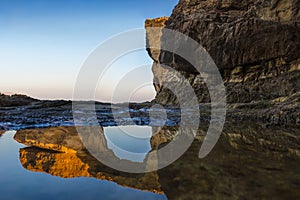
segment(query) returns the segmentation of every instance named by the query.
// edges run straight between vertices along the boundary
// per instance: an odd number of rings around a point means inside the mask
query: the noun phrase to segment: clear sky
[[[108,0],[104,1],[100,0],[0,0],[0,66],[1,70],[0,87],[0,92],[5,93],[20,93],[25,94],[42,99],[71,99],[74,85],[76,78],[82,64],[91,52],[94,49],[103,41],[112,36],[121,32],[136,28],[143,28],[145,19],[163,16],[169,16],[179,0]],[[138,52],[115,66],[122,67],[124,73],[134,65],[149,64],[152,62],[146,52]],[[114,84],[108,77],[103,84],[107,86],[105,91],[99,91],[97,94],[97,100],[106,101],[110,101],[111,91]],[[147,86],[135,100],[138,101],[148,100],[153,98],[154,92],[153,87]],[[141,74],[147,80],[151,81],[152,76],[150,67]],[[120,78],[123,74],[119,74]]]

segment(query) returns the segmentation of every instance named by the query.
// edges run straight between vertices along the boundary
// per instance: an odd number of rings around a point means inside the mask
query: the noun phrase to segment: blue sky
[[[143,1],[132,0],[128,1],[122,0],[113,0],[107,1],[91,0],[0,0],[0,66],[1,70],[0,87],[0,92],[9,93],[21,93],[42,99],[71,99],[75,80],[82,64],[91,52],[94,49],[103,41],[112,36],[121,32],[136,28],[143,28],[144,22],[146,18],[152,18],[162,16],[169,16],[179,0],[171,0],[165,1],[159,0]],[[133,59],[124,59],[122,64],[124,68],[128,68],[132,65],[148,64],[152,62],[146,52],[138,52]],[[96,95],[98,100],[105,101],[109,101],[111,89],[109,87],[113,85],[108,77],[105,83],[106,91],[101,91]],[[148,100],[153,98],[154,92],[152,87],[147,87],[140,94],[137,101]],[[151,82],[152,76],[150,66],[142,76]],[[128,63],[126,60],[132,60]]]

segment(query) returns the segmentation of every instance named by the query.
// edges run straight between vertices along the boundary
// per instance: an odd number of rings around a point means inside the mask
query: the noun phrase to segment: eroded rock
[[[263,118],[271,118],[274,112],[281,106],[294,116],[282,115],[279,121],[287,118],[293,122],[300,122],[299,105],[287,101],[274,104],[268,102],[280,98],[289,98],[300,92],[300,14],[300,3],[296,0],[287,1],[283,0],[266,1],[256,0],[245,1],[229,0],[180,0],[167,21],[159,26],[178,31],[187,35],[196,41],[207,50],[219,69],[226,87],[227,95],[227,103],[232,104],[251,104],[259,102],[269,109],[255,114],[254,118],[263,114]],[[154,60],[153,68],[154,84],[157,94],[154,102],[171,105],[178,105],[178,98],[167,88],[163,87],[164,83],[170,82],[180,88],[180,82],[174,82],[172,75],[166,75],[169,71],[162,66],[166,65],[180,72],[189,82],[198,97],[199,103],[210,102],[208,91],[198,71],[186,61],[178,56],[168,52],[161,51],[159,55],[156,49],[151,50],[151,44],[156,44],[153,35],[155,35],[163,50],[163,45],[173,41],[175,49],[180,48],[176,43],[176,39],[172,40],[163,34],[151,34],[147,33],[147,37],[150,42],[149,54]],[[147,19],[146,28],[152,25]]]

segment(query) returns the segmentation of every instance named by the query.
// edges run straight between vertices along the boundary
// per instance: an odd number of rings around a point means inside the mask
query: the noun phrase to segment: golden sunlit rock
[[[168,17],[157,17],[159,18],[150,19],[146,19],[145,24],[146,29],[148,27],[165,27],[165,24],[168,19]]]

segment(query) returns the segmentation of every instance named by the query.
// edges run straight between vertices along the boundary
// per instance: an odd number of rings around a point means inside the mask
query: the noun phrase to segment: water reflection
[[[144,174],[134,174],[130,175],[110,168],[104,165],[93,157],[85,148],[83,145],[75,127],[56,127],[52,128],[27,130],[18,131],[14,137],[15,140],[30,147],[22,148],[20,151],[20,161],[26,169],[37,172],[45,172],[52,175],[65,178],[82,177],[93,177],[99,179],[112,181],[120,185],[137,189],[150,191],[155,193],[162,194],[161,186],[158,182],[158,176],[156,172]],[[106,138],[102,127],[98,127],[99,133],[98,137],[99,141],[95,141],[95,138],[90,138],[91,142],[97,143],[96,147],[100,147],[100,150],[106,154],[103,155],[117,158],[113,151],[108,146],[107,138]],[[111,129],[116,133],[123,134],[122,132]],[[84,127],[88,129],[91,127]]]
[[[56,199],[60,200],[71,199],[97,199],[101,198],[109,200],[122,199],[142,199],[146,200],[159,199],[166,199],[165,195],[159,194],[154,189],[151,193],[147,188],[152,189],[159,188],[160,186],[151,185],[151,179],[157,178],[157,174],[152,174],[132,176],[113,172],[110,173],[108,169],[103,168],[104,173],[95,173],[104,167],[85,154],[81,156],[73,154],[72,151],[66,152],[61,152],[33,147],[26,147],[13,140],[15,132],[6,132],[0,139],[0,158],[1,162],[0,173],[0,186],[1,199],[20,199],[24,200],[39,199],[51,200]],[[146,180],[150,180],[150,183],[145,183]],[[47,172],[45,173],[35,173],[37,172]],[[82,178],[73,178],[78,176]],[[154,184],[158,181],[152,181]]]
[[[21,148],[20,153],[20,161],[25,168],[32,171],[43,172],[56,176],[66,178],[79,177],[83,176],[112,181],[120,185],[161,194],[165,193],[169,199],[275,199],[299,199],[300,195],[300,139],[298,128],[278,127],[268,129],[256,124],[239,124],[227,123],[220,139],[213,151],[204,159],[198,159],[199,149],[206,133],[206,128],[200,128],[194,142],[185,154],[170,166],[156,172],[141,174],[135,174],[123,173],[103,165],[87,152],[83,146],[74,127],[63,127],[18,131],[14,138],[19,142],[31,147]],[[138,143],[141,148],[134,149],[130,147],[136,142],[123,139],[124,135],[119,137],[117,129],[106,129],[112,131],[106,134],[100,126],[99,131],[101,141],[96,141],[107,156],[112,156],[130,161],[137,162],[133,157],[123,158],[110,143],[121,145],[124,149],[137,152],[154,151],[163,147],[176,136],[179,127],[153,127],[150,139],[149,128],[135,130],[144,131],[141,136],[143,140]],[[148,154],[142,158],[147,162]],[[87,138],[94,142],[93,138]]]
[[[163,190],[170,199],[271,199],[299,199],[300,195],[300,137],[298,128],[276,127],[267,129],[257,124],[227,124],[220,139],[212,152],[205,158],[201,160],[197,158],[200,145],[203,140],[205,131],[200,129],[196,139],[187,152],[178,160],[166,168],[158,171],[159,176],[159,180]]]
[[[0,137],[6,132],[2,130],[1,130],[0,131]]]
[[[118,158],[123,159],[129,160],[135,162],[143,162],[151,149],[150,141],[152,134],[152,128],[148,126],[124,126],[120,127],[104,127],[104,134],[107,141],[107,145],[109,149],[111,149]]]

